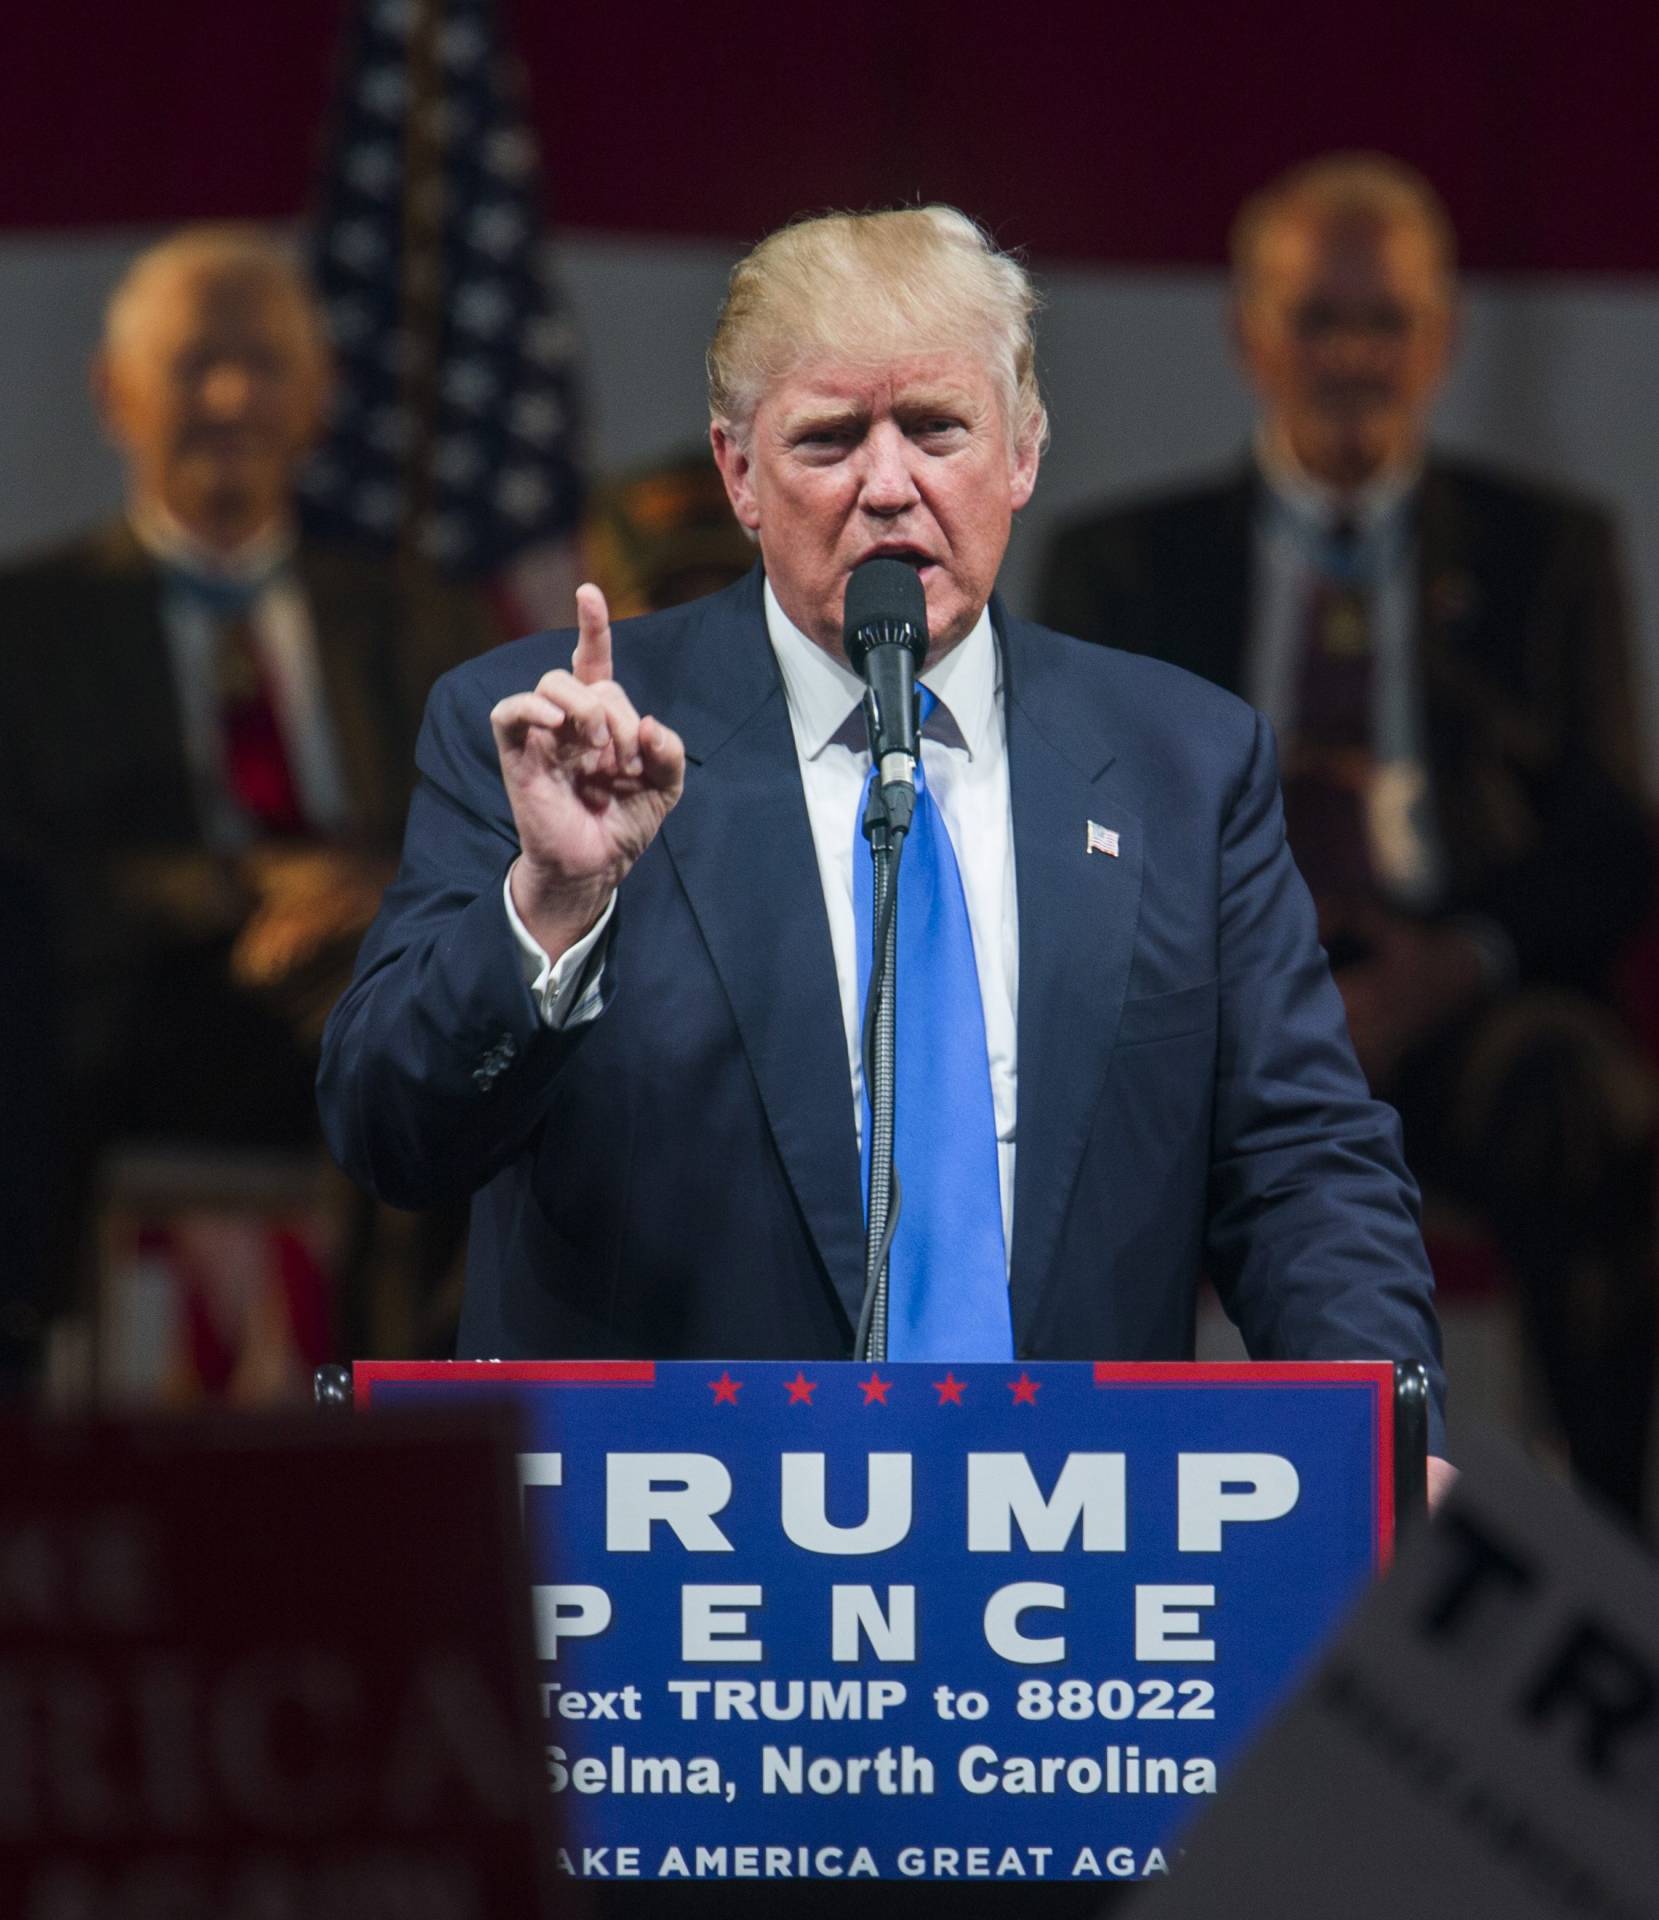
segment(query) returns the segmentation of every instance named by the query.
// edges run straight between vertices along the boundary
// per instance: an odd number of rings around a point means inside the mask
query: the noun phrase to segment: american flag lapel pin
[[[1119,856],[1119,836],[1116,830],[1107,828],[1092,820],[1086,822],[1086,852],[1090,854],[1098,853],[1115,858]]]

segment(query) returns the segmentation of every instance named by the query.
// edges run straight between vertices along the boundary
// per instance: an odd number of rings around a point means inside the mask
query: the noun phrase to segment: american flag
[[[328,313],[339,375],[330,431],[303,481],[306,523],[314,532],[414,551],[454,576],[488,580],[571,529],[582,506],[576,337],[548,271],[538,154],[492,0],[364,0],[350,24],[314,245],[313,270]]]

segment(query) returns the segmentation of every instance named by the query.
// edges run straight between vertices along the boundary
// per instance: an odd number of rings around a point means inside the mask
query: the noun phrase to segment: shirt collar
[[[204,544],[158,502],[133,502],[127,514],[136,538],[150,556],[170,571],[231,589],[256,590],[270,580],[290,560],[295,544],[293,528],[285,521],[277,522],[228,552]]]
[[[803,634],[784,611],[767,579],[763,594],[768,633],[779,668],[792,727],[802,759],[815,760],[839,734],[863,700],[864,684],[853,670]],[[929,662],[920,678],[949,714],[971,759],[993,739],[999,678],[999,660],[987,608],[966,637],[940,660]]]

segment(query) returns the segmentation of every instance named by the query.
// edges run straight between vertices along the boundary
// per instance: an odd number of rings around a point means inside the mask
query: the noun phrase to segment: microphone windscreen
[[[861,563],[850,575],[845,593],[843,631],[845,649],[855,669],[859,669],[873,645],[904,644],[913,652],[918,670],[925,661],[928,645],[925,590],[915,568],[897,557],[878,556]]]

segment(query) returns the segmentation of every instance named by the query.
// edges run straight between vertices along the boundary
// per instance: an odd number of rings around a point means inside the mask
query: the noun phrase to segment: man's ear
[[[741,439],[729,422],[713,421],[710,428],[711,447],[734,513],[740,524],[752,535],[759,532],[760,513],[753,483],[752,461]]]
[[[1011,474],[1011,510],[1017,514],[1027,505],[1034,491],[1040,463],[1040,441],[1037,432],[1031,431],[1021,445],[1016,447]]]

